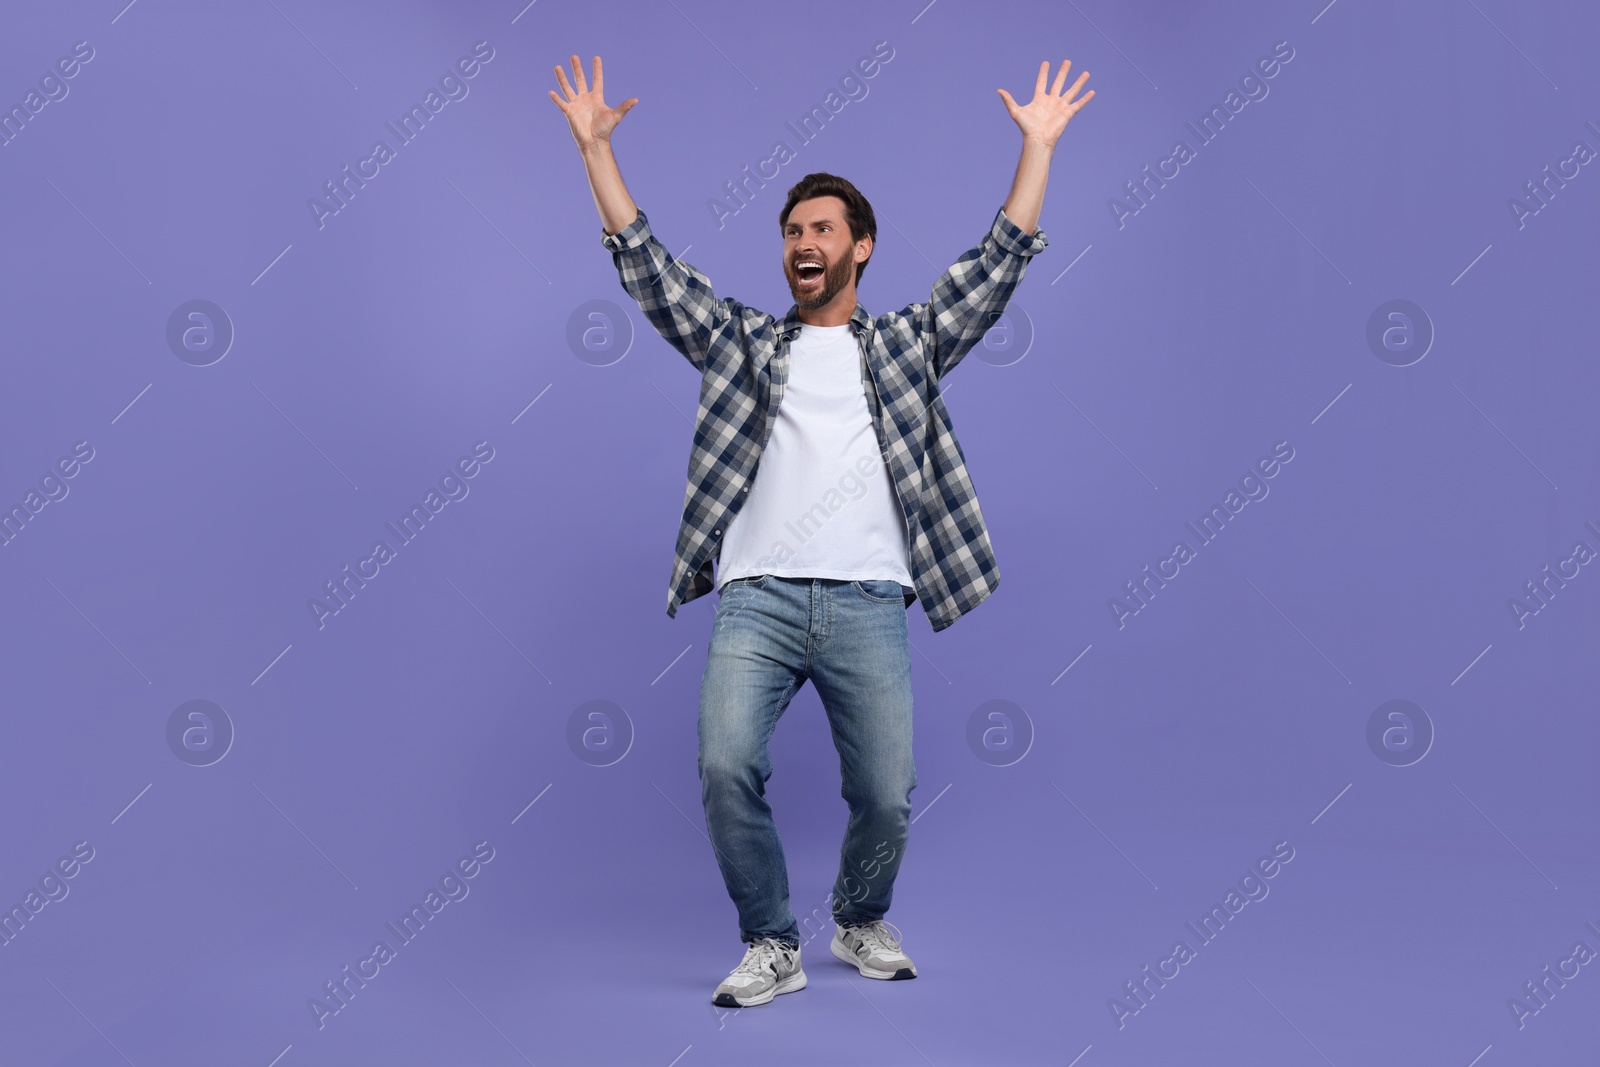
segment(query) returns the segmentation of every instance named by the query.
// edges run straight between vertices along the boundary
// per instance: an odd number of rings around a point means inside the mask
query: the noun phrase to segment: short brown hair
[[[780,214],[780,234],[785,230],[791,211],[799,201],[820,197],[833,196],[840,198],[845,206],[845,221],[850,230],[853,244],[870,235],[875,250],[877,228],[874,212],[869,202],[852,183],[845,178],[824,172],[814,172],[805,176],[789,190],[786,202]],[[869,252],[868,260],[856,264],[856,281],[858,285],[871,256]]]

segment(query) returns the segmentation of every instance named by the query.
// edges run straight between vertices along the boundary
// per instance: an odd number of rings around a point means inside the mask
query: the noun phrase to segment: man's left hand
[[[1021,130],[1025,140],[1031,140],[1052,148],[1063,132],[1068,122],[1096,93],[1092,90],[1074,101],[1074,97],[1090,75],[1087,71],[1082,72],[1064,94],[1062,89],[1072,63],[1068,59],[1062,65],[1053,85],[1047,89],[1046,85],[1049,69],[1048,61],[1042,62],[1037,78],[1034,98],[1025,106],[1019,105],[1004,88],[997,89],[1011,116]]]

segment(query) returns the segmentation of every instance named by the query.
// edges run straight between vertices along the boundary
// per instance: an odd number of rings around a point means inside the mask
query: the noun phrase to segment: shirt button
[[[720,528],[714,530],[714,535],[720,535],[721,531]]]
[[[741,490],[743,492],[748,492],[749,488],[748,484],[744,485]]]

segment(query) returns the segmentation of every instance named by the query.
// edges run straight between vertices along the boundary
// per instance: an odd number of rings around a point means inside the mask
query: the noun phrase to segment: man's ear
[[[873,238],[869,235],[863,237],[860,241],[856,242],[855,253],[853,261],[858,263],[866,261],[871,255],[875,246]],[[862,246],[865,245],[864,253]]]

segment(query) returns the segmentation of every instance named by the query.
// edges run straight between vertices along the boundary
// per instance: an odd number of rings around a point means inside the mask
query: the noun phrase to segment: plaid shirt
[[[945,629],[991,594],[1001,579],[965,460],[937,386],[1000,317],[1032,256],[1048,244],[1042,229],[1028,235],[1000,209],[980,244],[961,255],[933,286],[930,300],[872,318],[858,302],[850,321],[861,352],[861,378],[884,461],[891,474],[905,518],[914,593],[906,594],[906,607],[919,598],[934,631]],[[689,463],[685,500],[668,594],[667,615],[674,618],[679,606],[714,590],[713,568],[725,530],[746,497],[784,395],[790,344],[802,325],[796,304],[782,320],[714,293],[710,280],[687,262],[673,258],[652,233],[643,211],[617,234],[602,234],[602,244],[612,252],[622,285],[657,331],[701,373],[698,417]]]

